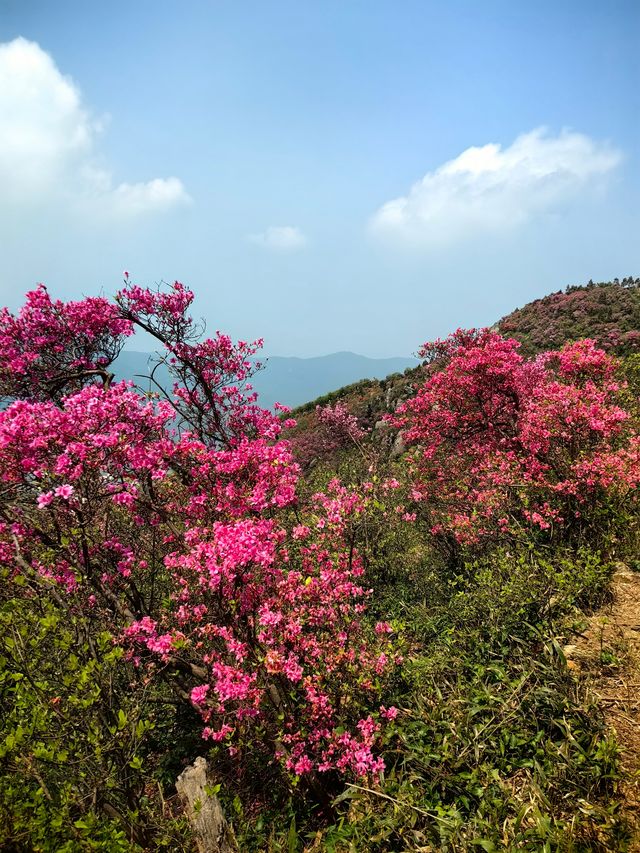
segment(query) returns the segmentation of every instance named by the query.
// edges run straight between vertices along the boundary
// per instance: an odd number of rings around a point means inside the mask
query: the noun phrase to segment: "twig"
[[[420,808],[404,801],[398,800],[382,792],[352,783],[347,783],[347,787],[365,792],[387,800],[399,806],[413,810],[422,815],[442,822],[451,825],[452,821],[446,819],[438,815]]]

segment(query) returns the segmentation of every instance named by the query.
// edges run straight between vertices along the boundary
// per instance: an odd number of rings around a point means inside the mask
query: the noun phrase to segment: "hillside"
[[[400,357],[375,359],[349,352],[338,352],[324,356],[308,358],[272,356],[265,359],[265,367],[253,377],[252,383],[259,395],[261,405],[271,408],[276,401],[294,408],[303,428],[308,428],[313,419],[310,415],[318,404],[323,405],[341,400],[370,427],[374,426],[381,413],[392,410],[399,399],[410,392],[419,363],[415,358]],[[622,355],[640,348],[640,279],[629,277],[579,286],[570,285],[566,289],[531,302],[501,319],[494,327],[504,335],[521,341],[523,353],[527,355],[562,346],[566,342],[592,337],[606,349]],[[133,379],[144,387],[148,384],[150,353],[124,349],[114,365],[118,378]],[[162,386],[170,385],[166,371],[161,367],[156,375]]]
[[[532,302],[506,316],[499,321],[497,328],[502,334],[521,341],[523,352],[529,355],[545,350],[558,348],[567,342],[587,338],[594,338],[603,347],[618,354],[625,354],[640,347],[640,279],[629,277],[609,282],[590,282],[583,286],[570,286],[563,292],[554,293]]]
[[[610,378],[623,369],[635,383],[638,355],[619,363],[587,340],[571,344],[555,359],[519,358],[518,344],[489,329],[460,331],[422,351],[425,363],[381,380],[362,380],[301,408],[291,442],[278,440],[286,423],[239,393],[253,349],[245,343],[193,338],[190,293],[177,283],[160,292],[131,285],[112,301],[54,302],[43,287],[29,293],[19,315],[0,311],[0,394],[10,401],[0,419],[0,850],[191,853],[204,835],[225,840],[205,848],[222,853],[397,853],[470,853],[501,850],[610,853],[638,849],[636,700],[627,687],[637,684],[636,641],[640,529],[640,413],[637,396]],[[169,408],[111,379],[110,365],[134,327],[152,333],[164,346],[179,382]],[[173,411],[190,429],[176,432]],[[119,366],[135,370],[135,354]]]
[[[542,351],[560,348],[564,343],[592,337],[605,349],[617,355],[625,355],[640,349],[640,278],[627,277],[609,282],[590,282],[583,286],[570,285],[566,289],[531,302],[503,318],[493,327],[506,337],[513,337],[521,342],[523,354],[529,356]],[[419,365],[376,381],[364,381],[336,389],[297,408],[293,413],[299,424],[289,433],[299,447],[300,458],[305,467],[319,461],[309,449],[323,446],[318,437],[322,430],[315,415],[316,406],[333,405],[339,401],[357,418],[364,429],[372,431],[373,438],[393,449],[396,437],[381,419],[394,410],[399,402],[411,396],[415,383],[421,378],[422,370]]]

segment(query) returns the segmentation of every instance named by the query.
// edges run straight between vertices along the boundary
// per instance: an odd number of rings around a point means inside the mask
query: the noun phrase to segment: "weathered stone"
[[[192,827],[198,853],[239,853],[237,843],[232,829],[225,817],[218,798],[211,791],[212,781],[208,775],[208,763],[203,757],[199,757],[181,773],[176,782],[176,789],[180,798],[184,802],[185,811]]]
[[[390,458],[393,459],[398,457],[402,455],[406,450],[406,446],[401,433],[398,433],[393,443],[390,453]]]

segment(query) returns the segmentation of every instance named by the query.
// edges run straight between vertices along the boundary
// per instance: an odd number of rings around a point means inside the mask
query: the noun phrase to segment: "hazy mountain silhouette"
[[[253,376],[252,383],[259,396],[260,404],[270,408],[276,401],[294,407],[341,387],[365,379],[382,379],[390,374],[403,371],[418,364],[417,359],[401,357],[375,359],[344,351],[318,357],[307,358],[272,356],[267,359],[265,367]],[[113,366],[118,379],[132,379],[145,390],[151,387],[149,377],[152,357],[149,353],[124,350]],[[166,368],[162,365],[154,374],[159,383],[168,388],[171,384]]]

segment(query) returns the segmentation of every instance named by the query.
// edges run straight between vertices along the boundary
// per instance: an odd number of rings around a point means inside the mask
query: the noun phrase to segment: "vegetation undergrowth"
[[[317,828],[302,804],[291,798],[284,822],[281,802],[277,813],[246,826],[240,845],[253,850],[308,849],[344,851],[464,850],[601,851],[624,849],[627,833],[616,796],[618,755],[616,743],[604,727],[601,711],[568,671],[561,645],[579,619],[578,602],[601,596],[610,569],[592,554],[589,587],[577,572],[585,554],[578,564],[565,558],[561,566],[532,565],[531,557],[523,558],[515,573],[513,554],[469,565],[461,576],[443,579],[437,606],[416,609],[416,602],[405,603],[414,618],[409,630],[416,640],[408,652],[403,674],[389,689],[388,702],[399,710],[384,739],[385,776],[375,785],[352,783],[336,798],[337,820],[329,827]],[[532,569],[537,571],[537,582],[531,585]]]

